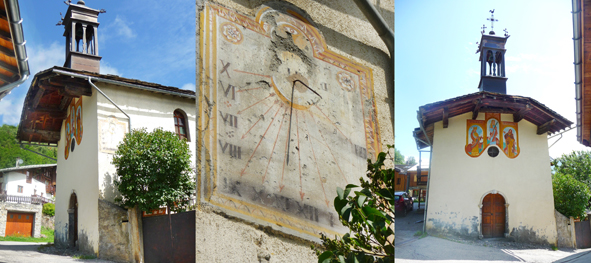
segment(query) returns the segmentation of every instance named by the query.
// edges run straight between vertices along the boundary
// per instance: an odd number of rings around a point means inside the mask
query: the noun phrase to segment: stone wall
[[[559,212],[555,210],[556,225],[557,231],[557,246],[560,247],[575,248],[575,244],[574,239],[575,241],[574,228],[574,220],[563,215]]]
[[[42,215],[42,227],[44,227],[48,228],[52,230],[56,229],[55,228],[54,221],[55,223],[55,218],[54,216]]]
[[[307,241],[275,231],[270,228],[247,223],[239,219],[233,218],[220,212],[214,211],[210,206],[202,206],[196,212],[196,262],[293,262],[317,262],[318,260],[313,250],[311,250],[310,245],[317,244]]]
[[[31,213],[35,214],[33,229],[33,237],[39,238],[41,234],[42,216],[42,205],[38,204],[26,204],[18,203],[0,202],[0,236],[4,237],[6,228],[7,214],[8,212],[12,212]]]
[[[106,259],[124,262],[129,262],[130,250],[129,232],[127,227],[128,217],[128,213],[127,209],[122,208],[110,202],[100,199],[98,200],[99,218],[99,251],[98,256],[102,259]]]

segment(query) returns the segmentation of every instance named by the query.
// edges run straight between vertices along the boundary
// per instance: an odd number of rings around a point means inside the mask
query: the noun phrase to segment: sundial
[[[331,233],[343,233],[343,229],[334,210],[333,203],[337,187],[345,187],[348,183],[359,184],[358,179],[365,174],[368,158],[373,158],[380,148],[371,70],[344,57],[329,51],[322,36],[305,15],[289,6],[262,6],[254,19],[210,2],[201,16],[199,110],[201,117],[199,123],[198,165],[202,167],[198,172],[201,200],[245,218],[274,225],[286,231],[315,236],[320,232]]]

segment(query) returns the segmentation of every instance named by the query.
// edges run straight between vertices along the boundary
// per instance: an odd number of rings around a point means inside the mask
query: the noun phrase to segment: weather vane
[[[489,34],[493,35],[495,34],[494,29],[494,22],[498,22],[498,20],[494,18],[494,13],[495,9],[491,10],[488,11],[491,13],[491,18],[487,18],[487,20],[491,21],[491,32],[490,30]]]
[[[504,36],[507,38],[511,36],[508,34],[508,31],[505,27],[504,32],[505,32]]]
[[[482,29],[481,34],[484,34],[487,27],[483,24],[484,25],[480,28]]]

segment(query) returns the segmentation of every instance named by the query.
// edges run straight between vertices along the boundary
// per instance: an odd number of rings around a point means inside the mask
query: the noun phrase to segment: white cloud
[[[104,61],[101,64],[100,69],[100,73],[103,74],[108,74],[113,75],[122,76],[122,74],[118,72],[117,68],[110,66],[110,64]]]
[[[191,83],[188,83],[184,84],[181,88],[181,89],[195,91],[195,84]]]
[[[117,15],[114,21],[113,26],[113,27],[117,29],[117,34],[126,38],[131,39],[136,37],[136,33],[128,26],[132,23],[126,21],[118,15]]]
[[[16,125],[19,123],[21,115],[22,107],[24,100],[24,95],[23,97],[18,98],[16,102],[10,99],[4,99],[0,101],[0,112],[2,116],[3,123],[12,125]]]

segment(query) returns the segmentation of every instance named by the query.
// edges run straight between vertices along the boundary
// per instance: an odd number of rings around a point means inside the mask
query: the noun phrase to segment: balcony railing
[[[38,196],[19,196],[3,194],[0,194],[0,202],[20,203],[37,204],[54,203],[54,201],[50,199],[44,197]]]

